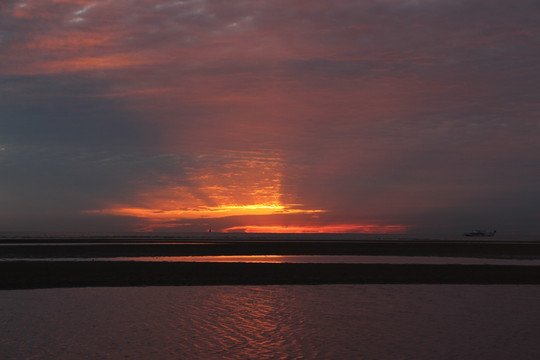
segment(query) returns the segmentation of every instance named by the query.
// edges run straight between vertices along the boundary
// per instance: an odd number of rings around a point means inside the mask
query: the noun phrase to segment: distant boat
[[[496,232],[496,230],[489,232],[482,230],[475,230],[473,231],[464,233],[464,236],[471,237],[494,237]]]

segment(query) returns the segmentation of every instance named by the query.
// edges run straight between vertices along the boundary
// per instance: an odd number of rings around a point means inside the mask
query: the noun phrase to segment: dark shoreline
[[[41,242],[7,243],[0,244],[0,257],[10,261],[0,261],[0,289],[18,289],[99,286],[219,285],[314,284],[534,284],[540,284],[540,266],[500,265],[439,265],[417,264],[362,264],[238,263],[147,262],[137,261],[98,261],[102,257],[206,256],[219,255],[346,255],[427,256],[534,259],[540,259],[540,242],[462,241],[299,241],[245,241],[146,243],[135,242],[107,243],[89,241],[70,243],[64,241],[45,243]],[[32,258],[34,261],[21,261],[22,258]]]
[[[71,287],[126,286],[174,286],[197,285],[260,285],[283,284],[540,284],[540,266],[458,265],[439,265],[409,264],[405,265],[383,264],[299,264],[285,263],[275,264],[253,263],[199,263],[179,262],[175,263],[153,262],[51,261],[11,261],[0,263],[0,290]]]
[[[46,242],[42,241],[38,242],[4,243],[0,245],[0,258],[86,258],[152,256],[195,256],[230,255],[375,255],[420,256],[486,257],[499,258],[540,258],[540,242],[463,241],[388,241],[379,240],[375,241],[267,241],[173,242],[169,243],[157,242],[121,242],[95,242],[91,241],[66,243],[52,241]]]

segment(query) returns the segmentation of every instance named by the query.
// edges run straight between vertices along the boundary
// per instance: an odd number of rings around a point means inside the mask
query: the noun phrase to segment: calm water
[[[83,262],[90,261],[110,261],[121,262],[125,261],[146,262],[225,262],[229,263],[233,262],[250,263],[309,263],[330,264],[334,263],[355,264],[439,264],[482,265],[540,265],[540,259],[508,259],[486,258],[460,257],[418,256],[377,256],[355,255],[237,255],[224,255],[222,256],[163,256],[141,257],[81,258],[0,258],[0,262],[19,261],[79,261]]]
[[[540,286],[506,285],[485,286],[465,285],[324,285],[320,286],[228,286],[120,288],[90,288],[0,291],[0,358],[6,359],[361,359],[537,359],[540,352]]]
[[[84,240],[104,240],[108,242],[130,240],[155,242],[162,241],[170,242],[175,240],[200,242],[217,241],[246,241],[250,242],[263,241],[288,241],[292,240],[303,241],[319,241],[338,240],[342,241],[363,240],[401,241],[422,240],[467,241],[475,240],[502,241],[540,241],[540,234],[534,235],[511,234],[500,231],[494,238],[471,238],[463,236],[463,233],[436,234],[374,234],[312,233],[290,234],[250,233],[223,233],[215,232],[211,233],[159,232],[130,232],[108,233],[93,233],[45,232],[41,233],[35,232],[0,232],[0,240],[8,240],[40,239],[45,242],[56,239],[71,239],[80,242]],[[463,229],[468,232],[473,229]]]

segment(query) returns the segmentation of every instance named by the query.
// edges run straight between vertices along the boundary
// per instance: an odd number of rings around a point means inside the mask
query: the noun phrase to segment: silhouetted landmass
[[[459,265],[417,265],[363,264],[299,264],[285,263],[275,264],[253,263],[203,263],[125,262],[85,261],[43,261],[27,262],[14,261],[0,263],[0,288],[9,289],[96,286],[159,286],[182,285],[238,285],[295,284],[483,284],[540,284],[540,266]]]
[[[158,256],[193,256],[216,255],[382,255],[417,256],[502,257],[523,257],[536,258],[540,257],[540,242],[465,241],[372,241],[264,241],[248,242],[230,241],[193,243],[173,242],[142,243],[134,242],[117,243],[95,242],[86,241],[81,244],[66,243],[65,241],[47,241],[51,244],[33,243],[28,241],[17,244],[5,244],[0,246],[0,258],[86,258],[109,257]]]
[[[487,257],[500,258],[540,258],[540,242],[464,241],[314,241],[257,241],[253,242],[231,241],[189,243],[177,242],[136,242],[109,243],[87,240],[83,244],[62,240],[45,244],[41,241],[27,241],[15,244],[4,243],[0,248],[0,258],[9,258],[14,260],[0,262],[0,289],[94,286],[209,285],[242,284],[350,284],[358,283],[447,284],[540,284],[540,266],[489,265],[363,264],[233,263],[148,262],[132,261],[98,261],[103,257],[234,255],[377,255]],[[22,258],[34,258],[34,261],[17,261]],[[78,258],[82,261],[73,261],[68,258]],[[55,261],[46,261],[52,257]]]

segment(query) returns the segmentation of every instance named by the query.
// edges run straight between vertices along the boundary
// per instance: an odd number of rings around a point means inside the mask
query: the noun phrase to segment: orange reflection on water
[[[301,262],[317,261],[311,259],[317,259],[320,257],[312,256],[270,255],[217,255],[213,256],[165,256],[143,257],[130,257],[110,258],[114,261],[129,261],[152,262],[178,262],[217,263],[270,263]]]
[[[291,292],[283,287],[252,286],[248,287],[239,287],[232,292],[215,292],[209,297],[201,298],[197,308],[211,308],[213,316],[208,326],[213,331],[212,343],[207,346],[211,348],[215,346],[218,350],[213,354],[226,354],[222,358],[237,359],[289,359],[291,352],[295,354],[303,354],[302,343],[289,339],[294,333],[292,327],[294,323],[291,313],[296,314],[295,308],[286,306],[290,303],[281,299],[290,299]],[[303,356],[297,356],[296,358],[303,358]]]

